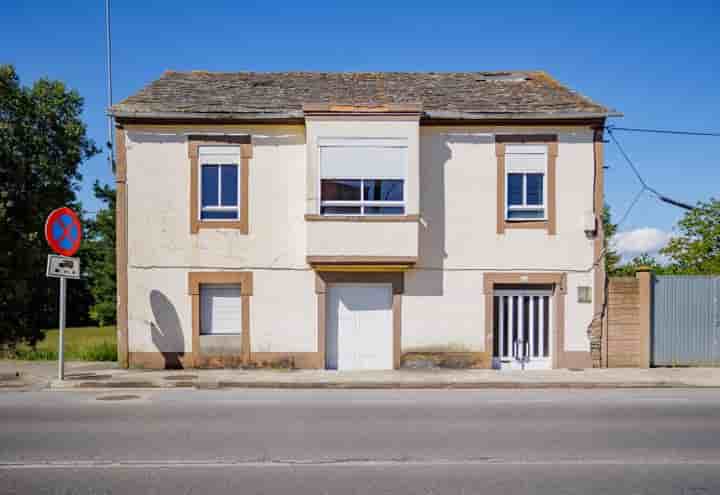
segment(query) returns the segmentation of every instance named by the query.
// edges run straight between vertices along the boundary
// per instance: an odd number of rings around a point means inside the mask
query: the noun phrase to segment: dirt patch
[[[481,353],[461,352],[409,352],[403,354],[401,360],[401,365],[403,368],[416,369],[430,369],[434,368],[457,369],[463,369],[486,368],[488,367]]]

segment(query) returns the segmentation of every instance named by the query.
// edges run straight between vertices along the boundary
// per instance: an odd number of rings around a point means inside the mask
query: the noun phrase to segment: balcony
[[[332,216],[306,215],[307,237],[307,260],[312,265],[323,264],[348,263],[363,264],[412,265],[418,258],[419,215],[395,216]]]

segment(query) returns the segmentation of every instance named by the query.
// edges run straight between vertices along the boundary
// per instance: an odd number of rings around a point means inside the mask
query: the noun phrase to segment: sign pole
[[[58,355],[58,372],[59,380],[64,380],[64,333],[66,318],[66,285],[67,279],[61,276],[60,281],[59,310],[59,332]]]
[[[79,249],[82,237],[82,226],[76,213],[68,207],[61,207],[50,212],[45,224],[45,237],[50,247],[56,254],[48,256],[46,276],[60,278],[59,295],[59,324],[58,347],[58,377],[60,381],[64,380],[64,333],[66,321],[66,290],[67,278],[80,279],[80,258],[71,258]]]

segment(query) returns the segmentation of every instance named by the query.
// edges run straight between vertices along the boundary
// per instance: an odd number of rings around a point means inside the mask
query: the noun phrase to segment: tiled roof
[[[167,117],[218,118],[303,117],[303,106],[375,107],[402,108],[419,105],[425,118],[465,119],[486,118],[579,117],[616,115],[613,111],[562,85],[544,72],[462,72],[432,73],[374,72],[365,73],[291,72],[266,73],[250,72],[221,73],[201,72],[173,72],[169,71],[143,89],[112,107],[112,113],[118,117]]]

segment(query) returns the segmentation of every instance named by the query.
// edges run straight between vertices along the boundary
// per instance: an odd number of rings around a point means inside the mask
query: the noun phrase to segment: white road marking
[[[240,460],[161,460],[139,461],[86,460],[33,462],[0,462],[0,470],[43,469],[137,469],[160,468],[191,468],[196,467],[209,468],[256,467],[313,467],[329,465],[351,467],[376,466],[435,466],[439,465],[456,466],[506,465],[550,465],[563,466],[640,465],[699,465],[720,466],[720,459],[667,458],[607,459],[517,459],[488,458],[452,460],[448,459],[349,459],[314,459]]]

